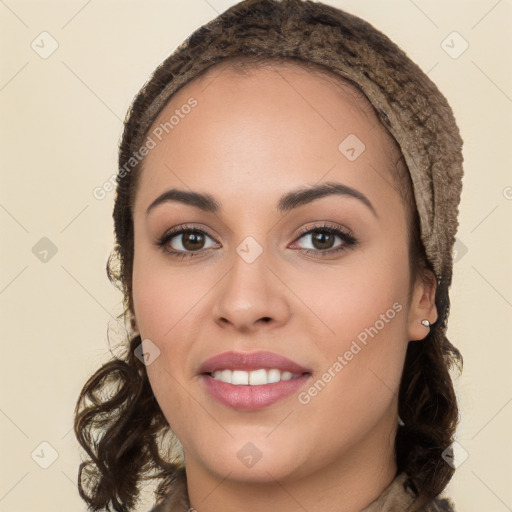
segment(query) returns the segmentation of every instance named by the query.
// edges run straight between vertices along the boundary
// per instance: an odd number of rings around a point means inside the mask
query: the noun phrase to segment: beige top
[[[409,490],[404,488],[403,484],[408,476],[404,472],[396,477],[377,499],[360,512],[455,512],[452,504],[449,500],[438,498],[429,504],[422,506],[416,502],[415,495]],[[195,509],[191,509],[188,497],[186,477],[185,469],[181,469],[176,476],[172,490],[164,501],[156,505],[150,512],[194,512]]]

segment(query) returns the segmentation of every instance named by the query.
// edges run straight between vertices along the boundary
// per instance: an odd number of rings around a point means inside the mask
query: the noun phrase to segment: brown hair
[[[298,0],[247,0],[234,6],[211,22],[195,31],[182,45],[159,66],[135,98],[126,117],[123,136],[120,144],[118,181],[113,215],[115,226],[116,244],[107,264],[107,276],[124,294],[125,317],[132,317],[132,278],[134,247],[132,207],[143,159],[134,163],[134,156],[158,115],[176,91],[217,63],[228,59],[235,63],[245,61],[251,66],[262,65],[276,58],[286,58],[310,69],[319,68],[358,87],[356,83],[334,71],[336,59],[352,59],[368,74],[351,47],[351,41],[365,37],[371,50],[389,60],[390,71],[406,55],[385,36],[359,18],[324,4]],[[92,510],[111,509],[121,512],[132,510],[137,500],[144,479],[157,479],[156,498],[162,498],[183,466],[179,442],[174,436],[153,394],[144,365],[134,354],[141,341],[140,334],[130,339],[123,356],[114,358],[96,371],[83,387],[75,410],[75,434],[89,458],[80,465],[78,484],[80,494]],[[455,363],[462,364],[460,353],[448,340],[445,333],[449,308],[448,290],[451,274],[435,292],[439,318],[423,341],[409,341],[399,393],[398,412],[403,424],[398,427],[395,445],[398,472],[408,473],[407,485],[425,502],[431,500],[445,488],[454,470],[441,456],[451,445],[458,420],[458,407],[448,368]],[[395,166],[395,176],[408,211],[409,223],[410,262],[413,276],[425,268],[434,271],[421,238],[421,228],[410,176],[403,158]],[[374,109],[382,125],[389,132],[389,113]],[[397,53],[397,61],[389,56]]]

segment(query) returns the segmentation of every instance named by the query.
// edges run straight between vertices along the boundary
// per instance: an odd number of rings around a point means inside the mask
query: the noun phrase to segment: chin
[[[229,450],[227,454],[223,452],[213,457],[212,464],[210,471],[217,473],[220,478],[225,478],[228,474],[230,481],[267,484],[277,481],[285,481],[290,477],[300,472],[301,465],[295,456],[292,449],[288,454],[281,451],[274,450],[270,452],[267,450],[260,450],[256,448],[256,443],[247,442],[237,451]]]

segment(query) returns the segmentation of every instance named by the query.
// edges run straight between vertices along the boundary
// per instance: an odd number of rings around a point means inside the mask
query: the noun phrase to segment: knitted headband
[[[434,83],[395,43],[364,20],[333,7],[304,0],[244,0],[193,32],[155,71],[152,91],[144,88],[139,101],[143,102],[145,113],[129,146],[135,152],[159,113],[177,90],[214,64],[226,58],[247,55],[292,58],[313,62],[357,84],[373,105],[381,122],[398,143],[410,173],[420,222],[421,236],[427,256],[436,275],[438,286],[436,297],[439,313],[437,328],[445,331],[449,306],[448,291],[452,277],[452,251],[458,224],[457,216],[462,186],[462,141],[451,108]]]

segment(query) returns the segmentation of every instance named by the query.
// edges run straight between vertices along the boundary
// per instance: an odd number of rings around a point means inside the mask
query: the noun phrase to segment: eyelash
[[[319,231],[338,236],[344,243],[337,247],[325,250],[311,249],[300,249],[300,252],[308,255],[312,253],[316,256],[324,257],[329,256],[354,247],[358,242],[356,238],[351,234],[337,227],[327,224],[318,224],[301,231],[296,239],[298,240],[309,234]],[[170,240],[179,235],[192,232],[206,235],[213,239],[213,237],[206,231],[193,226],[183,225],[169,231],[156,241],[156,245],[162,249],[167,254],[171,256],[183,259],[193,257],[209,249],[203,249],[196,251],[179,251],[167,248],[166,246]]]

